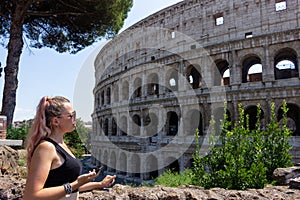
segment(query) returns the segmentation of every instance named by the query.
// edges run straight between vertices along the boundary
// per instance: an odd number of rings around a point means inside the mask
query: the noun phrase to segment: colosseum
[[[242,104],[245,111],[249,116],[249,125],[253,130],[256,119],[257,104],[261,105],[262,114],[261,119],[262,124],[269,122],[271,113],[270,104],[275,103],[278,120],[282,118],[282,104],[285,99],[288,107],[288,125],[294,134],[290,141],[293,146],[292,153],[294,162],[300,162],[299,150],[300,120],[300,78],[298,68],[300,49],[300,0],[271,0],[185,0],[153,14],[133,25],[110,41],[101,49],[95,60],[95,76],[93,124],[92,145],[91,153],[95,157],[94,164],[104,165],[107,173],[113,173],[129,181],[141,182],[157,176],[169,168],[179,171],[191,166],[192,156],[195,151],[194,133],[197,128],[201,137],[201,153],[205,153],[209,145],[207,139],[212,129],[210,122],[212,118],[221,119],[225,110],[231,120],[239,119],[238,105]],[[227,102],[226,110],[223,102]]]

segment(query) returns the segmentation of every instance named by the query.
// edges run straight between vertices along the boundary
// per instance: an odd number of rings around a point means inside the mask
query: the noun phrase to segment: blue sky
[[[21,59],[18,78],[19,80],[19,84],[17,92],[17,99],[14,117],[14,121],[18,121],[33,118],[35,113],[36,107],[40,99],[45,95],[50,96],[61,95],[67,97],[73,102],[75,109],[79,109],[78,116],[85,121],[91,120],[90,116],[93,108],[93,95],[92,93],[94,82],[93,66],[91,61],[104,43],[105,42],[99,42],[89,47],[74,55],[71,55],[67,53],[60,54],[51,49],[46,48],[40,49],[35,49],[28,47],[25,43]],[[182,0],[153,0],[149,1],[141,0],[134,0],[134,4],[125,21],[124,27],[121,31],[125,29],[149,15],[166,7],[181,1]],[[3,67],[5,64],[7,54],[7,50],[0,46],[0,61]],[[2,103],[2,95],[4,82],[3,73],[0,82],[1,89],[0,94],[1,99],[0,106]]]

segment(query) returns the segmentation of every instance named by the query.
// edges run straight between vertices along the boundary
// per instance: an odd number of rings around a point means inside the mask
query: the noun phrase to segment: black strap
[[[66,154],[63,148],[56,142],[50,138],[45,138],[45,140],[51,143],[55,146],[57,152],[62,156],[63,156],[64,159],[66,159]]]

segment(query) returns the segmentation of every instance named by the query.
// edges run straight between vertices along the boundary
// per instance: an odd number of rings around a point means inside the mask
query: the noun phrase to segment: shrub
[[[282,107],[283,113],[283,123],[282,125],[277,121],[275,111],[275,104],[271,103],[270,107],[271,113],[271,120],[263,130],[260,123],[261,115],[261,111],[259,103],[257,106],[257,119],[254,130],[250,130],[249,125],[249,116],[245,114],[241,104],[239,104],[239,119],[232,125],[225,112],[224,117],[220,124],[220,135],[216,138],[214,128],[212,128],[209,140],[210,147],[208,153],[201,157],[200,152],[199,134],[198,129],[195,134],[196,151],[193,157],[193,171],[187,170],[181,174],[171,173],[169,170],[158,178],[158,183],[162,183],[171,186],[174,182],[176,186],[181,183],[176,179],[179,177],[184,180],[187,175],[185,184],[190,182],[195,185],[199,185],[206,188],[219,187],[230,189],[262,188],[268,183],[272,183],[272,173],[276,168],[292,166],[290,151],[292,147],[288,140],[291,136],[291,131],[286,127],[287,119],[287,105],[285,100]],[[211,122],[211,127],[215,127],[215,122],[213,116]],[[226,112],[226,105],[224,110]]]
[[[29,129],[29,125],[26,124],[20,127],[11,127],[7,129],[7,132],[6,139],[19,140],[23,140],[23,142],[26,138],[28,134]]]
[[[182,185],[190,185],[192,182],[191,176],[192,172],[190,169],[186,169],[184,172],[180,173],[171,171],[173,170],[168,169],[168,170],[164,172],[161,176],[158,176],[155,180],[155,184],[160,185],[162,185],[172,187],[176,187]]]
[[[202,177],[197,175],[193,181],[197,185],[201,185],[206,188],[219,187],[231,189],[263,188],[268,183],[272,182],[272,174],[275,169],[279,167],[286,167],[291,165],[291,157],[289,154],[291,147],[287,139],[292,135],[286,124],[286,117],[287,109],[285,100],[282,109],[284,112],[283,120],[285,125],[280,126],[276,119],[275,108],[274,103],[271,104],[271,121],[266,126],[266,130],[262,130],[260,122],[261,116],[261,112],[260,105],[257,105],[257,122],[254,130],[249,130],[249,116],[245,116],[245,114],[241,104],[239,104],[239,119],[234,123],[232,131],[226,115],[224,117],[224,121],[221,133],[217,142],[215,138],[211,139],[214,143],[218,142],[219,145],[212,145],[208,154],[202,157],[198,154],[194,155],[200,158],[194,159],[194,174],[198,174],[197,169],[201,168],[202,172],[205,167],[205,173]],[[214,137],[214,132],[211,136]]]

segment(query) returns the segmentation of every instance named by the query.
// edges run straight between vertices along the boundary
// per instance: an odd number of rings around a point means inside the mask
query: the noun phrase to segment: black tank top
[[[46,138],[45,140],[50,142],[55,145],[56,150],[64,159],[65,160],[63,164],[57,168],[53,169],[50,170],[46,181],[44,187],[45,188],[56,186],[60,186],[64,184],[69,182],[70,183],[76,180],[77,178],[81,173],[82,167],[81,162],[77,159],[73,157],[67,152],[57,143],[51,139],[50,138]]]

